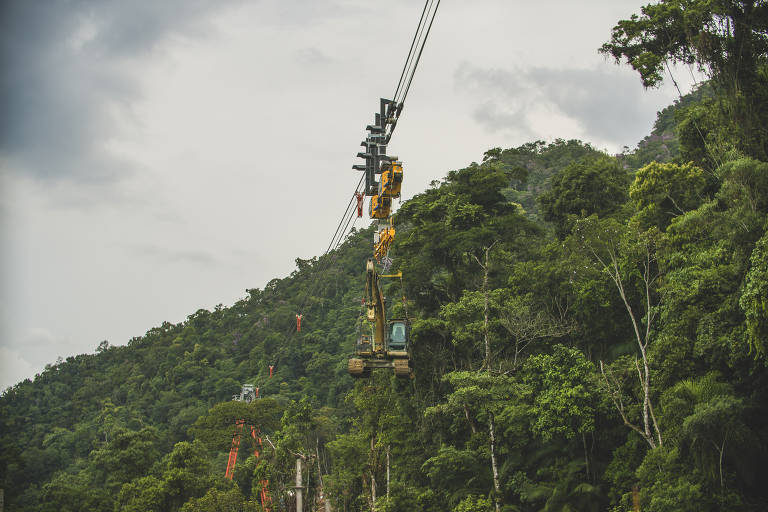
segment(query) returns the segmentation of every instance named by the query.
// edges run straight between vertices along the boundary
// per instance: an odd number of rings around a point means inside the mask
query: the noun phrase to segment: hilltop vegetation
[[[365,261],[371,251],[372,229],[352,232],[340,248],[316,259],[297,260],[294,273],[253,290],[232,306],[198,311],[179,324],[165,323],[123,346],[100,345],[94,354],[68,358],[4,392],[0,400],[0,481],[10,511],[258,511],[260,482],[268,480],[274,511],[291,508],[296,457],[305,457],[306,504],[314,510],[322,493],[336,511],[419,511],[440,512],[631,510],[636,497],[643,511],[759,511],[768,508],[763,469],[768,461],[768,369],[765,362],[768,330],[768,193],[765,7],[750,3],[666,1],[637,18],[620,22],[602,50],[633,65],[650,86],[660,79],[659,64],[673,59],[702,65],[712,79],[659,114],[654,131],[633,150],[611,157],[580,141],[535,141],[515,148],[487,150],[479,161],[455,171],[400,206],[392,270],[403,270],[406,303],[397,280],[384,285],[393,314],[411,318],[415,379],[403,381],[381,371],[368,380],[353,381],[345,371],[360,323]],[[233,480],[223,478],[236,419],[258,426],[264,438],[260,458],[246,457],[257,445],[246,435]],[[229,401],[245,382],[255,383],[262,398],[249,404]],[[739,35],[718,33],[708,21],[726,16],[739,22]],[[679,30],[672,46],[658,39],[661,29]],[[751,55],[739,54],[728,37],[748,42]],[[750,18],[727,10],[752,5]],[[699,18],[679,17],[681,7],[694,10]],[[295,330],[295,313],[304,314],[301,332]],[[743,66],[728,64],[738,54]]]

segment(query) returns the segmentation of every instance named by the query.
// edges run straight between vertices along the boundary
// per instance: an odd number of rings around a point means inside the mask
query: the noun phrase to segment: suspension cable
[[[399,103],[404,103],[411,85],[414,75],[422,54],[433,23],[438,7],[439,9],[440,0],[437,0],[437,3],[433,12],[425,35],[420,49],[411,73],[409,81],[402,98]]]
[[[420,32],[429,1],[430,0],[426,0],[417,28],[416,32],[414,34],[405,64],[404,64],[399,81],[397,85],[396,90],[392,97],[394,102],[397,97],[401,87],[403,84],[403,79],[407,70],[409,61],[412,59],[413,49],[417,39],[417,36]]]

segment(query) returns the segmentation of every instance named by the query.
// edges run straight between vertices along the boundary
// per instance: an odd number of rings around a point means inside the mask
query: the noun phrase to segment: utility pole
[[[386,456],[386,494],[387,498],[389,498],[390,492],[390,446],[388,443],[387,447]]]
[[[297,455],[296,464],[296,484],[295,488],[296,496],[296,512],[303,512],[302,480],[302,457]]]

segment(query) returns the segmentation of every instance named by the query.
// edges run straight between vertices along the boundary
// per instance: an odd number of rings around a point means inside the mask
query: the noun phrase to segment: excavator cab
[[[407,321],[403,320],[392,320],[389,324],[390,328],[389,331],[388,352],[407,352],[408,346],[408,341],[409,329]]]
[[[410,377],[412,372],[411,364],[409,340],[410,328],[407,320],[399,319],[389,321],[387,348],[387,356],[392,362],[395,375],[399,377]]]

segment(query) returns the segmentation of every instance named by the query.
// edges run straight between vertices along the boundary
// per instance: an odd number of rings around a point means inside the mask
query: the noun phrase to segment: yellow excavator
[[[359,338],[355,347],[355,357],[349,359],[348,370],[353,377],[369,377],[374,368],[392,368],[397,377],[410,377],[412,373],[409,340],[409,333],[410,327],[407,319],[392,319],[387,322],[385,302],[379,286],[379,276],[373,259],[368,259],[366,267],[366,291],[365,304],[367,309],[366,320],[371,327],[370,334],[363,333]],[[389,277],[401,277],[397,274]]]

